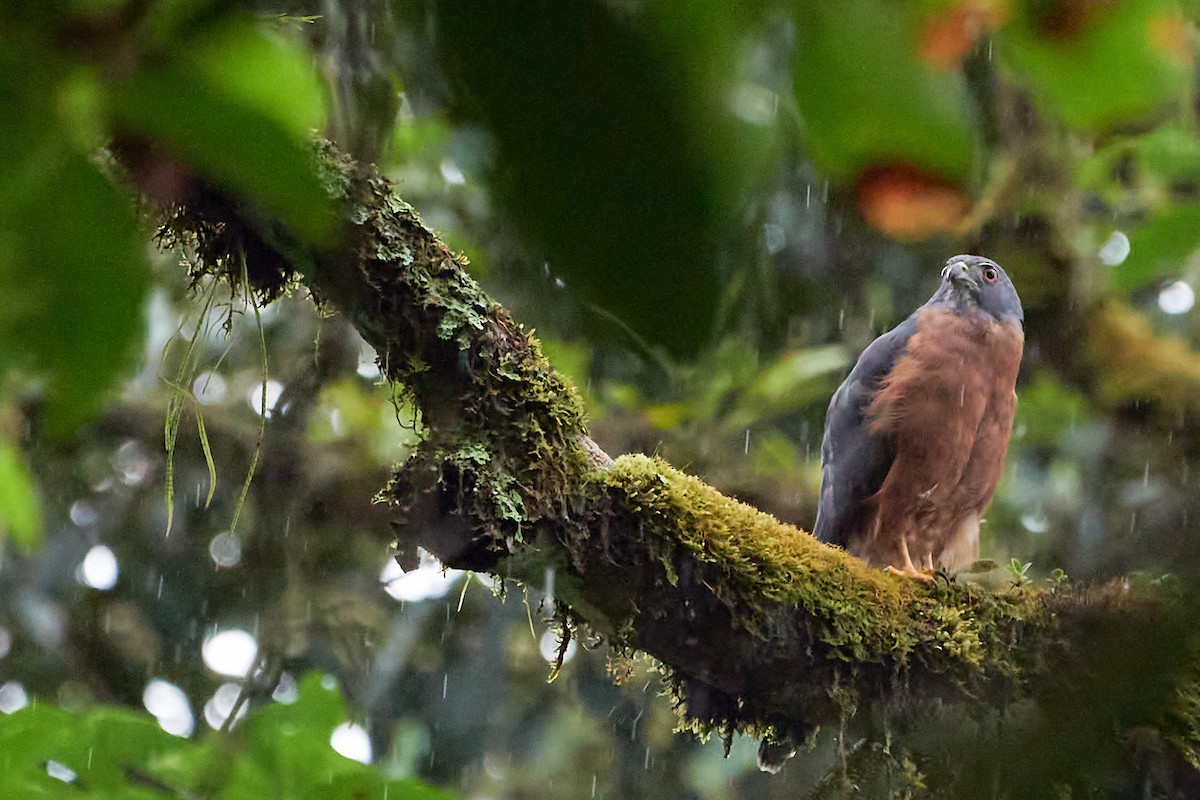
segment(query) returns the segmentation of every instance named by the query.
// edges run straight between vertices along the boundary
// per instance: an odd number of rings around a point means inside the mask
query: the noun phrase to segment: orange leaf
[[[935,233],[951,230],[963,219],[971,203],[960,185],[903,163],[864,169],[857,180],[855,189],[859,209],[869,224],[896,239],[909,241],[923,239]]]
[[[1157,13],[1149,16],[1147,20],[1147,30],[1148,40],[1151,46],[1181,66],[1186,67],[1192,62],[1193,54],[1192,28],[1180,14]]]
[[[940,14],[926,20],[920,33],[919,50],[921,58],[937,69],[948,71],[957,68],[972,49],[986,27],[1001,25],[1008,13],[1000,0],[976,0],[948,7]]]

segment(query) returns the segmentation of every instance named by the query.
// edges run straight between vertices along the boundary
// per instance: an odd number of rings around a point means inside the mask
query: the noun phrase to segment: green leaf
[[[1187,40],[1188,23],[1179,14],[1178,5],[1170,0],[1126,0],[1116,3],[1049,4],[1030,0],[1016,5],[1016,17],[998,33],[1001,54],[1017,80],[1029,87],[1044,109],[1061,117],[1068,125],[1085,130],[1103,130],[1130,118],[1142,117],[1167,102],[1180,97],[1191,62]]]
[[[30,551],[40,541],[42,534],[42,522],[37,491],[19,450],[12,442],[0,438],[0,534],[17,544],[22,550]]]
[[[169,752],[191,746],[189,742],[164,731],[151,716],[121,708],[101,707],[89,713],[73,743],[74,756],[63,762],[79,775],[81,781],[90,786],[117,788],[129,786],[131,774],[138,772],[149,773],[154,760]]]
[[[1134,146],[1134,151],[1140,167],[1156,175],[1175,180],[1200,178],[1200,143],[1193,132],[1180,125],[1168,125],[1159,128],[1141,137]]]
[[[120,791],[119,797],[152,799],[161,795],[130,780],[131,776],[150,773],[152,760],[165,752],[196,746],[162,731],[152,717],[117,708],[99,708],[81,719],[47,704],[31,704],[0,721],[0,774],[22,775],[28,784],[55,796],[66,784],[46,774],[46,763],[51,759],[76,773],[78,783],[96,792]],[[15,796],[41,796],[32,792]]]
[[[1023,447],[1048,449],[1059,447],[1065,434],[1072,429],[1089,423],[1086,400],[1078,390],[1064,385],[1049,371],[1039,370],[1020,390],[1016,414],[1016,427]]]
[[[399,800],[455,800],[455,795],[425,784],[413,779],[397,779],[386,782],[388,800],[395,798]]]
[[[47,158],[30,161],[14,169],[12,180],[0,183],[0,284],[6,288],[0,303],[0,373],[17,369],[30,376],[44,378],[46,393],[45,422],[50,434],[65,435],[94,415],[119,376],[130,366],[143,328],[142,307],[148,281],[145,247],[137,231],[132,206],[83,156],[54,148]]]
[[[330,746],[330,737],[335,727],[346,720],[345,704],[335,682],[319,673],[310,673],[300,682],[297,699],[292,704],[273,704],[265,708],[247,724],[248,735],[247,752],[256,766],[263,769],[285,796],[300,796],[306,787],[317,783],[326,784],[339,775],[361,768],[359,764],[336,753]]]
[[[36,385],[44,389],[44,424],[50,434],[65,435],[96,414],[120,374],[132,365],[135,345],[142,331],[141,311],[148,280],[144,238],[137,231],[132,202],[103,177],[87,155],[99,143],[101,94],[94,72],[46,47],[39,35],[21,35],[20,29],[0,46],[0,131],[4,144],[0,160],[0,376],[19,388]]]
[[[250,19],[242,18],[213,31],[191,44],[181,56],[186,69],[192,70],[196,81],[218,88],[233,101],[260,112],[278,122],[288,134],[302,141],[324,121],[324,103],[321,90],[310,55],[300,44],[271,33]]]
[[[270,39],[244,19],[241,26],[221,30],[195,42],[168,64],[140,70],[113,91],[113,108],[118,124],[149,135],[217,184],[260,203],[268,211],[281,217],[298,235],[322,244],[333,234],[332,206],[314,170],[308,143],[309,129],[315,117],[316,78],[301,66],[302,53],[280,40]]]
[[[917,4],[899,4],[885,0],[847,0],[837,3],[803,2],[796,5],[798,24],[794,69],[796,98],[803,119],[805,148],[818,167],[840,180],[850,179],[871,165],[904,164],[956,181],[967,178],[977,158],[977,138],[974,114],[961,72],[939,70],[919,58],[918,41],[922,19]]]
[[[438,3],[440,52],[473,95],[469,110],[491,131],[496,145],[495,170],[488,176],[498,199],[514,217],[524,238],[544,254],[552,274],[562,279],[567,290],[595,311],[586,318],[596,333],[622,339],[626,325],[635,335],[679,353],[693,352],[709,338],[725,278],[717,263],[720,240],[736,218],[740,189],[759,176],[770,128],[745,123],[728,112],[738,35],[727,6],[713,0],[667,0],[649,5],[635,21],[626,11],[600,0],[565,3],[537,0],[512,13],[481,14],[476,2],[442,0]]]
[[[321,674],[311,674],[301,681],[298,700],[289,705],[274,703],[250,714],[245,721],[246,735],[210,735],[202,743],[169,735],[147,714],[116,707],[100,707],[80,716],[44,703],[34,703],[10,715],[0,714],[0,797],[73,798],[83,796],[154,800],[165,796],[212,797],[224,800],[253,800],[266,797],[286,799],[319,797],[340,800],[387,797],[391,800],[453,800],[453,796],[410,779],[385,781],[377,768],[342,757],[330,747],[330,734],[345,718],[345,707],[339,690],[327,687]],[[46,763],[51,759],[76,773],[75,783],[67,784],[47,774]]]
[[[1110,285],[1121,291],[1128,291],[1145,285],[1160,277],[1177,275],[1200,246],[1200,203],[1190,203],[1175,206],[1159,211],[1145,224],[1129,233],[1130,249],[1126,261],[1110,270]]]
[[[736,427],[753,424],[761,420],[801,409],[821,397],[827,396],[850,363],[850,357],[843,345],[828,345],[809,348],[785,354],[780,360],[757,375],[738,401],[737,409],[730,417],[729,425]]]

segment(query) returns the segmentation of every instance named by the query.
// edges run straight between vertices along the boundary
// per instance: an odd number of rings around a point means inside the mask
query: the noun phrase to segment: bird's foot
[[[884,570],[885,573],[916,579],[925,582],[932,582],[934,579],[934,574],[930,571],[918,570],[912,567],[906,568],[898,568],[891,566],[887,566]]]

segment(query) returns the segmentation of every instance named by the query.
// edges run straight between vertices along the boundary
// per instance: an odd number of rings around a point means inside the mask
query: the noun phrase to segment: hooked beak
[[[971,275],[969,268],[965,262],[959,261],[954,261],[943,268],[942,275],[943,279],[949,278],[952,284],[961,288],[966,288],[974,292],[978,292],[981,286],[977,278]]]

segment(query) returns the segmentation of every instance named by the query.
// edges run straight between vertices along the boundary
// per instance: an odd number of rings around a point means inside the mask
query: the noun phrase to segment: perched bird
[[[1015,384],[1023,349],[1023,310],[1015,288],[1003,269],[993,261],[976,255],[959,255],[948,260],[936,293],[904,322],[869,345],[830,402],[821,452],[822,484],[814,536],[842,547],[871,564],[916,577],[928,577],[935,568],[959,569],[978,558],[979,523],[1002,474],[1016,406]]]

